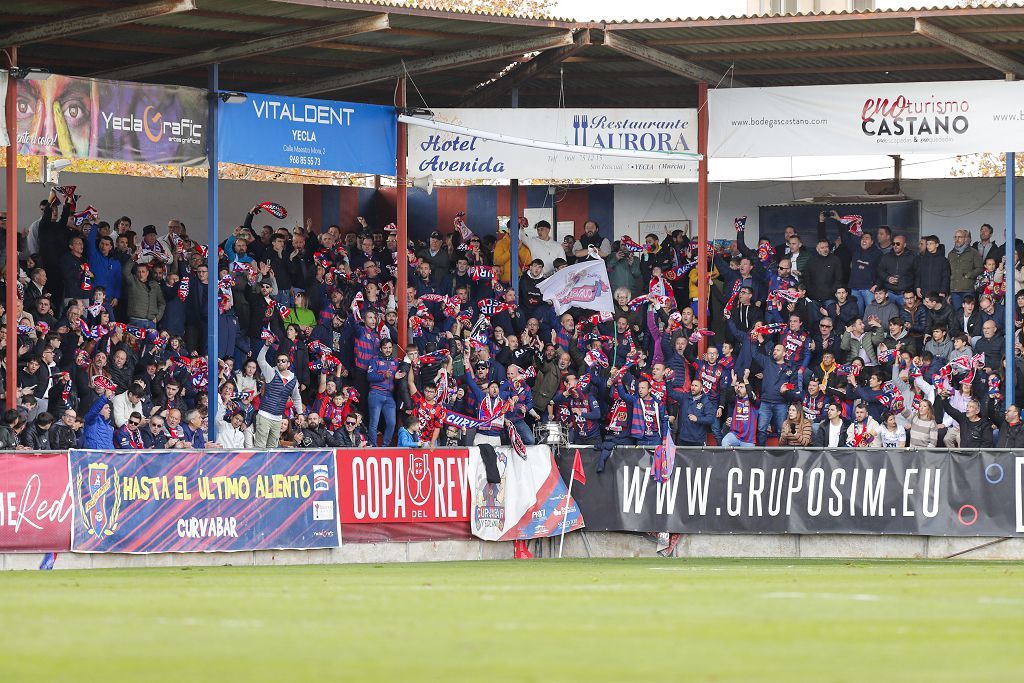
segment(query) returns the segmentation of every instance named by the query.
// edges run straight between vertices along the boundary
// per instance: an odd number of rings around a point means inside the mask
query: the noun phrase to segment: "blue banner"
[[[246,101],[238,103],[223,103],[218,106],[218,128],[216,136],[220,161],[273,166],[387,175],[396,175],[396,145],[397,117],[394,107],[286,97],[248,93]]]
[[[334,451],[218,452],[184,451],[71,451],[69,456],[76,511],[71,550],[82,552],[115,552],[136,553],[328,548],[340,546],[340,524],[337,512],[337,483]]]

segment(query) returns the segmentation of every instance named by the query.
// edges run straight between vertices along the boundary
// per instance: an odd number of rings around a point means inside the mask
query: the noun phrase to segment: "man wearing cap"
[[[430,236],[427,246],[419,250],[416,256],[431,266],[433,276],[432,283],[436,286],[446,278],[451,268],[451,263],[450,256],[443,242],[443,237],[440,232],[434,231]]]
[[[538,234],[536,238],[528,235],[520,228],[520,242],[530,249],[533,259],[540,260],[543,264],[542,276],[549,276],[554,270],[554,260],[564,257],[564,251],[561,245],[551,238],[551,226],[548,221],[542,220],[534,224]]]

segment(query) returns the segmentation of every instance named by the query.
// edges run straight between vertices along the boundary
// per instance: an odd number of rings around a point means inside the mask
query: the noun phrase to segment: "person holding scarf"
[[[131,413],[125,422],[114,434],[114,441],[115,447],[119,450],[142,450],[145,446],[143,437],[140,427],[142,420],[142,414],[136,411]]]

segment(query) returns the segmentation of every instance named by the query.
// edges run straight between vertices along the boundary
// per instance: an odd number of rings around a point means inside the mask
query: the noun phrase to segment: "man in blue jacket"
[[[706,444],[707,433],[714,422],[718,404],[703,392],[703,385],[700,378],[693,378],[690,383],[690,391],[679,397],[680,406],[676,443],[682,446],[702,446]]]
[[[108,236],[88,234],[85,239],[87,255],[90,269],[93,274],[93,285],[104,287],[111,307],[117,306],[122,294],[122,263],[112,254],[115,242]]]
[[[782,425],[786,418],[789,403],[796,399],[793,395],[802,385],[802,368],[796,363],[787,362],[785,358],[785,347],[781,344],[774,344],[771,356],[754,349],[754,344],[764,345],[764,336],[758,333],[754,333],[753,343],[749,336],[745,339],[737,365],[738,369],[748,369],[752,360],[762,367],[761,400],[758,410],[757,437],[757,445],[764,446],[766,442],[768,426],[772,425],[776,434],[781,433]]]

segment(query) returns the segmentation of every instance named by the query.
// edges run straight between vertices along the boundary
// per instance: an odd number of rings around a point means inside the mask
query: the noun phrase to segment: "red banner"
[[[464,449],[407,450],[403,449],[337,450],[337,468],[339,483],[339,512],[342,524],[405,522],[468,522],[470,500],[467,475],[468,451]]]
[[[0,552],[66,551],[70,549],[73,503],[69,481],[67,453],[30,454],[26,453],[0,453]]]

